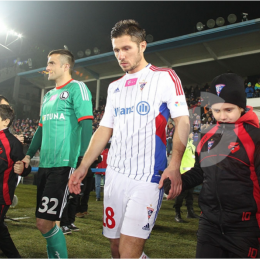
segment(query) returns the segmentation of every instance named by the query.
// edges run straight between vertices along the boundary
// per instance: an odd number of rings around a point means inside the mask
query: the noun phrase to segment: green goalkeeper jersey
[[[40,154],[40,163],[39,167],[47,168],[69,166],[75,169],[80,150],[81,136],[81,127],[79,123],[81,120],[88,119],[93,119],[92,103],[91,101],[92,97],[90,92],[86,85],[82,82],[78,81],[72,79],[64,85],[53,89],[47,93],[44,97],[41,111],[41,115],[39,125],[42,129],[42,140]]]

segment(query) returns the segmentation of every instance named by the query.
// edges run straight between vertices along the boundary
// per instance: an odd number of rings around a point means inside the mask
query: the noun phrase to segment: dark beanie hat
[[[243,79],[239,76],[233,73],[226,73],[218,76],[214,78],[211,84],[209,91],[209,93],[213,94],[215,95],[209,95],[210,106],[216,103],[230,103],[238,106],[245,109],[246,107],[246,100],[244,83]]]

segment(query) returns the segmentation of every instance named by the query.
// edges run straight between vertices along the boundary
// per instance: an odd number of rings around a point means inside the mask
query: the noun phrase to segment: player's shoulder
[[[157,74],[160,74],[160,76],[166,79],[169,79],[175,82],[177,80],[179,80],[179,78],[175,71],[173,69],[169,68],[157,67],[153,65],[152,64],[149,68],[151,71]]]
[[[115,80],[108,85],[111,86],[119,84],[124,81],[126,74],[124,74],[124,75],[116,80]]]

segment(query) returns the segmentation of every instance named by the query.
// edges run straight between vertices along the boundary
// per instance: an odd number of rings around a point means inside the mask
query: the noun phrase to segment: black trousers
[[[191,207],[192,209],[193,205],[193,192],[194,188],[192,188],[187,190],[186,190],[180,193],[180,195],[175,198],[175,205],[174,203],[173,207],[176,208],[180,209],[182,206],[184,198],[186,200],[186,204],[187,208]]]
[[[87,212],[88,210],[88,206],[89,196],[92,189],[92,184],[93,176],[92,176],[84,178],[84,182],[85,190],[83,192],[83,196],[82,194],[81,198],[78,198],[79,202],[78,201],[76,212]]]
[[[197,241],[196,258],[256,258],[257,256],[259,244],[258,240],[258,236],[259,228],[257,227],[248,229],[242,228],[226,228],[221,230],[220,227],[209,221],[204,219],[201,215],[199,223],[199,228],[197,234]]]
[[[0,211],[1,209],[0,216],[0,248],[3,252],[8,258],[21,258],[21,257],[19,253],[14,244],[7,227],[4,222],[4,217],[9,208],[9,206],[5,205],[0,205]]]

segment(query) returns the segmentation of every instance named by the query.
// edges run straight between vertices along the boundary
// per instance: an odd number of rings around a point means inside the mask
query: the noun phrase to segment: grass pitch
[[[181,207],[183,212],[182,216],[185,223],[176,223],[174,219],[175,213],[173,206],[174,201],[168,201],[164,200],[155,225],[150,237],[147,241],[144,250],[147,255],[152,258],[195,258],[196,242],[196,234],[198,227],[198,219],[186,219],[186,206]],[[11,236],[18,250],[23,258],[47,258],[46,243],[44,239],[36,228],[35,222],[36,186],[27,184],[19,184],[15,193],[18,198],[18,204],[14,209],[10,208],[7,213],[7,218],[22,218],[17,221],[6,221]],[[102,234],[102,226],[103,202],[95,200],[95,193],[91,191],[89,202],[89,214],[83,218],[76,218],[75,224],[80,228],[80,232],[74,232],[70,235],[66,235],[67,246],[69,258],[111,258],[108,240]],[[198,215],[200,212],[197,201],[197,194],[194,197],[194,210]],[[7,258],[2,254],[0,254],[0,258]]]

